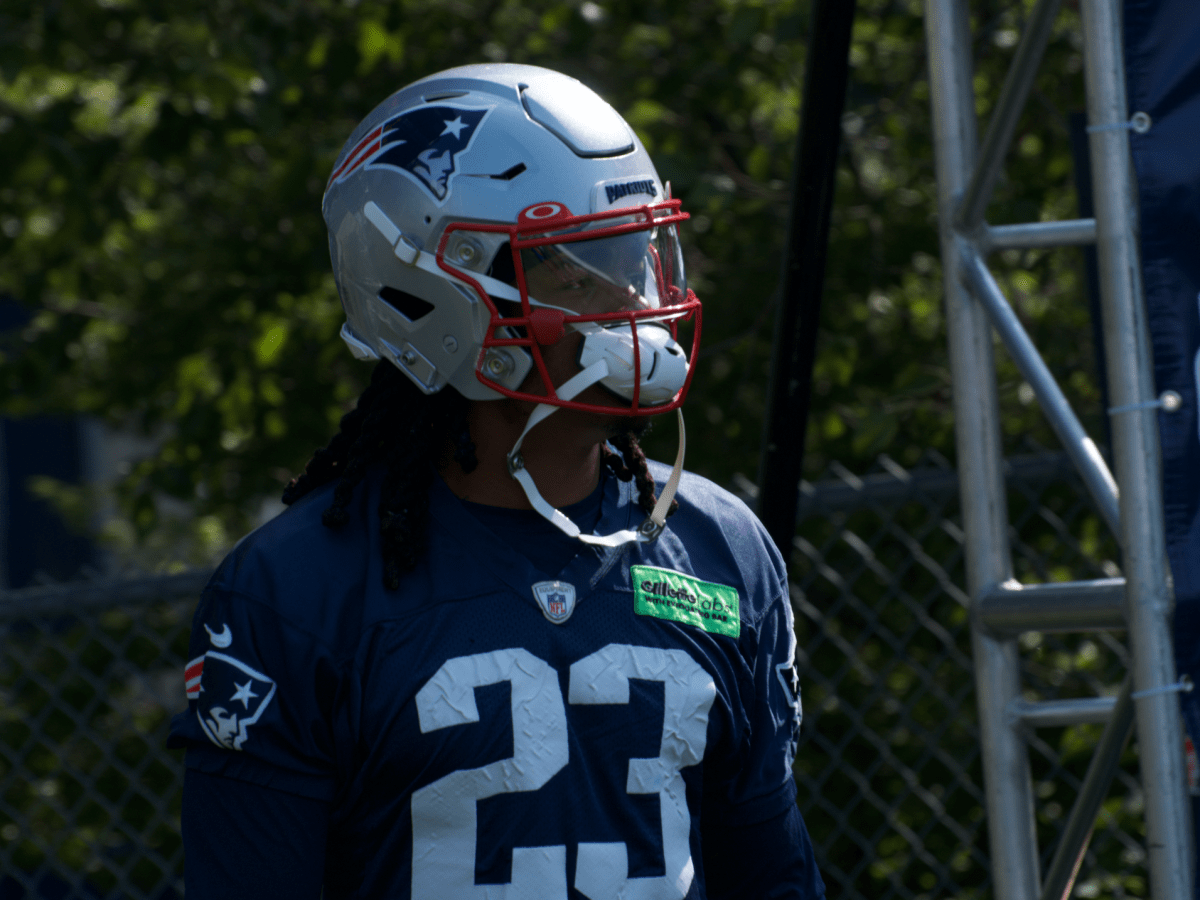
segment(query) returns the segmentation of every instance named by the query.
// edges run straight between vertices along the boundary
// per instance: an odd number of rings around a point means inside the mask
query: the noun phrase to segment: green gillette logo
[[[636,613],[699,627],[710,632],[736,638],[740,635],[740,605],[737,591],[729,586],[706,582],[675,571],[647,566],[632,566],[631,571]]]

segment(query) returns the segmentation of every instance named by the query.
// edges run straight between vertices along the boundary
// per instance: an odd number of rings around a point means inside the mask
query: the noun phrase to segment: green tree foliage
[[[401,0],[389,3],[318,0],[230,0],[180,5],[154,0],[38,0],[0,13],[0,286],[33,313],[29,325],[2,349],[0,412],[71,411],[93,414],[159,438],[161,451],[137,464],[121,487],[122,507],[144,535],[159,524],[154,497],[174,496],[236,535],[261,497],[274,495],[332,430],[366,376],[336,339],[341,313],[330,273],[319,200],[332,161],[354,124],[391,90],[432,71],[464,62],[502,60],[547,65],[583,79],[625,112],[694,217],[685,232],[692,282],[705,303],[704,346],[687,411],[695,433],[688,466],[721,482],[756,471],[807,35],[808,3],[698,0],[654,4],[499,0]],[[855,34],[810,434],[810,470],[837,459],[853,468],[884,450],[909,465],[929,446],[953,453],[943,329],[923,24],[918,0],[861,0]],[[1065,16],[992,215],[998,222],[1073,214],[1065,116],[1078,105],[1078,35]],[[1007,280],[1019,312],[1042,338],[1087,332],[1074,257],[1014,252]],[[992,1],[975,5],[981,114],[994,97],[1027,6]],[[1055,365],[1093,403],[1088,341],[1054,341]],[[1001,373],[1014,435],[1042,427],[1011,366]],[[673,454],[674,430],[667,424],[652,437],[657,456]]]

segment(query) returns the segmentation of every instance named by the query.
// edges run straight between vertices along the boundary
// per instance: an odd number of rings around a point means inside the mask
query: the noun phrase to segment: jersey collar
[[[549,573],[539,572],[522,554],[516,553],[465,508],[439,475],[434,475],[429,495],[431,524],[427,557],[435,585],[456,585],[454,593],[462,598],[494,591],[498,580],[522,596],[528,595],[531,584],[545,579]],[[600,517],[595,529],[597,534],[607,534],[636,526],[643,516],[635,500],[633,484],[605,477]],[[591,590],[590,583],[607,555],[606,549],[584,546],[576,557],[557,577],[572,581],[581,597]]]

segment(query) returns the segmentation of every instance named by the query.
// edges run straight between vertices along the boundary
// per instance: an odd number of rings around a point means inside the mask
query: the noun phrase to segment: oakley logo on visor
[[[521,211],[518,217],[518,223],[543,223],[571,217],[572,213],[564,204],[550,201],[534,204]]]

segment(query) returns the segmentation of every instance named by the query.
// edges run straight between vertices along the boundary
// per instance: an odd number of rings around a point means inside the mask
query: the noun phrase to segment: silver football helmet
[[[354,131],[337,159],[323,199],[334,273],[347,318],[341,335],[358,358],[388,358],[427,394],[449,385],[473,401],[509,397],[609,414],[648,415],[679,408],[690,381],[700,334],[700,303],[688,288],[675,225],[688,217],[668,194],[643,146],[620,114],[577,80],[536,66],[497,64],[456,67],[413,83],[384,100]],[[625,401],[621,406],[598,406],[573,400],[582,387],[552,384],[540,351],[572,330],[582,333],[579,368]],[[678,325],[693,322],[690,351],[678,344]]]

